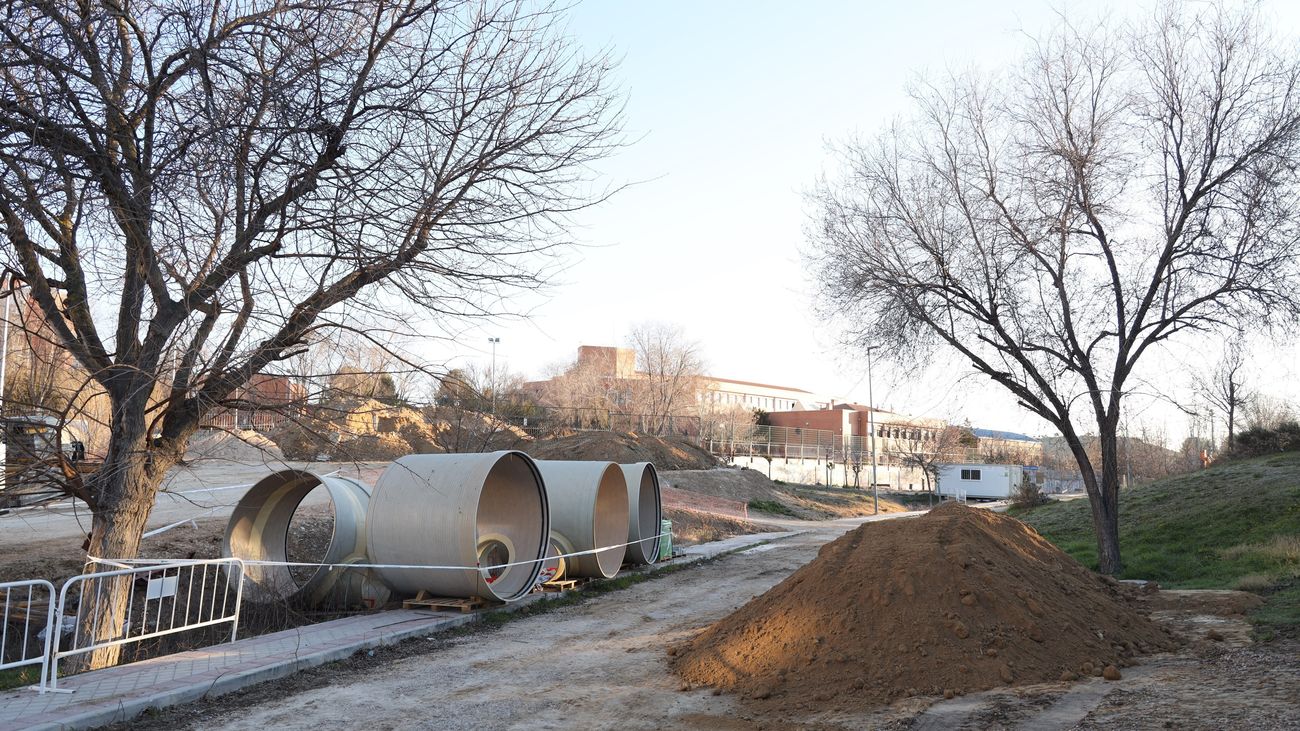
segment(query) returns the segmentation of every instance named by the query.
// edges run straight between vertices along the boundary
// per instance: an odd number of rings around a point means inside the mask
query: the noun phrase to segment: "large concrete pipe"
[[[375,486],[366,520],[369,554],[373,563],[409,566],[483,567],[465,569],[379,568],[378,573],[393,590],[411,595],[424,590],[437,596],[464,597],[480,596],[506,602],[524,597],[536,583],[549,545],[549,517],[547,491],[534,461],[519,451],[500,451],[491,453],[414,455],[399,458],[386,469]],[[502,569],[489,567],[522,562]]]
[[[628,513],[627,491],[622,470],[613,462],[539,460],[537,464],[545,481],[551,508],[551,538],[565,554],[606,549],[567,558],[564,573],[567,578],[609,578],[616,575],[624,559]]]
[[[657,560],[659,549],[659,538],[662,513],[660,487],[656,470],[651,462],[620,465],[626,481],[629,504],[629,513],[626,561],[635,564],[650,564]]]
[[[302,470],[285,470],[273,473],[254,484],[236,505],[228,522],[223,545],[223,556],[253,561],[287,562],[290,525],[303,500],[314,490],[322,487],[327,491],[334,513],[333,528],[326,551],[319,561],[324,564],[367,563],[365,520],[371,489],[359,481],[339,476],[321,476]],[[245,575],[250,581],[255,597],[264,600],[284,600],[309,606],[377,606],[387,601],[389,591],[369,570],[320,567],[294,567],[253,563],[247,566]]]

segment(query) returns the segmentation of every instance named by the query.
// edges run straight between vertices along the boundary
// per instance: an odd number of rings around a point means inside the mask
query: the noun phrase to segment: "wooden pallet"
[[[463,613],[468,613],[489,606],[489,602],[481,597],[460,598],[428,596],[426,591],[420,591],[414,599],[403,600],[402,609],[430,609],[436,611],[445,611],[458,610]]]
[[[569,579],[567,580],[562,580],[546,582],[540,585],[541,592],[560,592],[577,588],[579,584],[579,580],[575,579]]]

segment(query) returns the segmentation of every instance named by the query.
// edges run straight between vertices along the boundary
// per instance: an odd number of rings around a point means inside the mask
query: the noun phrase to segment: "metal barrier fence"
[[[54,588],[51,582],[43,580],[27,580],[0,583],[0,603],[3,607],[3,624],[0,630],[0,671],[29,666],[40,666],[38,689],[43,693],[46,689],[50,658],[51,641],[55,634],[54,623],[55,614]],[[41,592],[44,596],[42,608]],[[33,623],[33,614],[37,621]]]
[[[231,409],[214,412],[204,417],[203,426],[208,428],[254,430],[265,432],[278,429],[292,418],[282,410],[266,409]]]
[[[60,626],[49,661],[49,688],[57,688],[58,664],[61,659],[103,649],[227,623],[231,624],[229,641],[236,640],[243,590],[244,565],[238,558],[186,561],[78,575],[65,582],[59,594],[58,617],[72,627]],[[82,630],[89,619],[91,627],[100,627],[102,620],[125,603],[124,626],[99,640]]]
[[[870,464],[873,446],[872,436],[845,435],[828,430],[807,428],[757,425],[733,425],[712,429],[701,436],[700,443],[705,449],[722,456],[741,456],[780,459],[807,459]],[[911,455],[935,455],[939,447],[933,440],[913,440],[892,436],[897,430],[891,428],[891,436],[881,436],[873,440],[876,458],[879,465],[904,464]],[[946,462],[979,462],[980,456],[975,448],[948,446],[943,447],[942,454]]]

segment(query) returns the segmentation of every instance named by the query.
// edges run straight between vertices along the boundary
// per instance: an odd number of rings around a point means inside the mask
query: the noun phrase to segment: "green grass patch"
[[[793,517],[800,517],[791,508],[777,501],[771,500],[767,500],[751,499],[748,503],[749,509],[777,515],[783,515]]]
[[[1259,639],[1268,640],[1280,635],[1295,637],[1300,636],[1300,580],[1290,580],[1265,592],[1265,603],[1251,615],[1250,619],[1257,627],[1256,634]]]
[[[0,691],[40,684],[40,666],[25,666],[23,667],[0,671]]]
[[[1120,543],[1124,568],[1119,578],[1151,579],[1168,588],[1252,590],[1266,595],[1266,603],[1251,620],[1284,631],[1295,630],[1300,573],[1300,453],[1289,453],[1235,462],[1125,490],[1120,495]],[[1075,500],[1009,511],[1085,565],[1097,568],[1097,553],[1088,500]]]

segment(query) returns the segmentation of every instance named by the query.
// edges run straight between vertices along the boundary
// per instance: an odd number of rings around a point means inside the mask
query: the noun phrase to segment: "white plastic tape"
[[[655,538],[661,538],[670,534],[661,533],[656,535],[629,542],[555,556],[549,555],[536,559],[484,566],[455,566],[357,563],[335,564],[303,562],[286,562],[259,560],[242,560],[243,565],[268,566],[345,568],[352,569],[407,569],[465,571],[478,571],[509,568],[554,560],[558,558],[569,558],[597,553],[626,546]],[[193,559],[172,559],[168,558],[148,559],[143,558],[129,559],[104,559],[87,554],[86,561],[127,568],[131,565],[156,565],[160,566],[178,563],[188,563]]]

